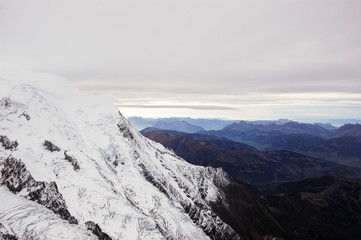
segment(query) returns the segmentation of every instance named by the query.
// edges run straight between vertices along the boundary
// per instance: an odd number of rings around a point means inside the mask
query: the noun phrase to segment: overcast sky
[[[0,62],[57,74],[70,79],[74,86],[91,93],[108,93],[114,96],[121,112],[127,116],[161,117],[182,116],[237,119],[318,118],[361,118],[361,0],[285,0],[281,1],[263,0],[176,0],[119,0],[115,1],[75,0],[0,0]]]

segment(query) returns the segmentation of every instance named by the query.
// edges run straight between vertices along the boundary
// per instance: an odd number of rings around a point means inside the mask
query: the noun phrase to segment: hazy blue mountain
[[[330,124],[333,126],[338,128],[339,127],[346,124],[357,124],[355,123],[361,124],[361,119],[341,119],[323,118],[299,118],[295,121],[302,122],[311,123]]]
[[[230,124],[221,130],[215,131],[207,131],[202,133],[215,135],[227,138],[231,140],[243,142],[252,146],[260,150],[285,150],[300,153],[312,157],[343,164],[348,166],[361,168],[361,136],[361,125],[357,124],[348,124],[341,127],[335,131],[328,130],[316,124],[302,124],[295,122],[290,122],[283,125],[253,125],[243,121],[238,124]]]
[[[327,123],[329,123],[335,126],[341,126],[347,124],[361,124],[361,119],[329,119],[328,118]]]
[[[315,136],[304,134],[290,134],[292,135],[273,136],[261,137],[252,141],[247,143],[262,150],[285,150],[292,151],[308,155],[309,156],[339,163],[349,166],[360,168],[361,166],[361,137],[356,137],[346,136],[337,138],[325,139]]]
[[[336,130],[332,136],[334,138],[342,137],[346,136],[357,137],[361,137],[361,125],[359,124],[345,124]]]
[[[167,121],[169,120],[159,120],[152,126],[161,129],[169,130],[182,131],[180,132],[195,133],[200,131],[204,131],[205,129],[199,126],[193,125],[185,121],[181,120]]]
[[[289,119],[280,119],[278,120],[264,120],[248,121],[245,122],[255,125],[265,125],[265,126],[273,124],[278,125],[283,125],[292,121],[288,120]]]
[[[184,120],[192,124],[200,126],[207,130],[217,130],[221,129],[227,125],[238,121],[236,120],[230,120],[212,119],[204,119],[184,118]]]
[[[256,131],[260,132],[264,132],[265,135],[275,135],[298,134],[309,134],[322,137],[329,137],[332,132],[318,125],[314,124],[304,123],[300,123],[293,121],[287,122],[284,124],[272,124],[268,125],[256,124],[251,124],[245,121],[241,121],[237,124],[230,124],[225,127],[220,131],[227,132],[231,132],[231,134],[238,132]]]
[[[132,117],[127,118],[127,119],[132,126],[138,130],[141,130],[145,128],[153,126],[156,123],[157,119],[150,118],[134,117]]]
[[[328,130],[329,130],[333,131],[337,129],[338,128],[329,123],[315,123],[315,124],[324,128]]]
[[[168,124],[176,122],[181,122],[183,121],[195,126],[198,126],[204,128],[203,130],[217,130],[221,129],[227,125],[238,121],[232,120],[210,119],[196,119],[187,117],[187,118],[178,117],[168,118],[151,118],[133,117],[129,117],[128,120],[133,126],[139,130],[141,130],[148,127],[156,127],[160,128],[160,125],[155,125],[162,121],[162,124]],[[179,128],[178,131],[182,131]],[[177,130],[177,129],[172,128],[172,129]]]
[[[269,139],[272,140],[273,138],[277,139],[281,136],[286,136],[292,134],[306,134],[324,138],[330,137],[333,133],[333,131],[324,128],[316,124],[299,123],[291,121],[281,125],[273,124],[268,125],[258,124],[252,124],[243,120],[238,123],[233,123],[226,126],[223,129],[219,130],[203,131],[202,134],[214,135],[227,138],[234,141],[237,141],[246,143],[260,149],[266,149],[264,148],[270,144],[266,141]]]

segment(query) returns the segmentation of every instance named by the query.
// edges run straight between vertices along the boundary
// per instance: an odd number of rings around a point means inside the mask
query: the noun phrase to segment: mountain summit
[[[1,74],[0,105],[0,166],[1,170],[0,189],[1,202],[0,207],[0,227],[10,236],[28,239],[209,239],[264,238],[265,235],[283,235],[275,222],[262,205],[258,205],[253,194],[244,187],[235,183],[221,168],[202,167],[189,164],[161,145],[145,138],[129,125],[127,121],[112,103],[112,98],[99,96],[89,96],[71,88],[67,82],[51,75],[27,73],[23,74]],[[262,222],[252,218],[250,213],[262,218]],[[233,197],[239,200],[232,202]],[[251,200],[252,206],[246,202]],[[240,201],[240,195],[245,199]]]

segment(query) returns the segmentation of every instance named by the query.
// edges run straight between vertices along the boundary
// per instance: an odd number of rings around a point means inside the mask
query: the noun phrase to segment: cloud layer
[[[116,97],[118,106],[125,115],[166,116],[220,117],[241,119],[291,117],[304,115],[334,116],[353,118],[361,118],[361,27],[361,2],[357,0],[295,0],[257,1],[233,0],[222,2],[217,0],[179,1],[149,0],[129,1],[94,1],[3,0],[0,4],[0,61],[59,74],[68,78],[79,88],[92,93],[109,93]]]

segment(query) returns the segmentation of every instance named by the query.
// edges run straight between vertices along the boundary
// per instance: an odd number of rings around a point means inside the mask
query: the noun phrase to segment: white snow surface
[[[85,226],[85,221],[94,221],[113,239],[210,239],[201,228],[213,221],[222,222],[210,209],[209,204],[224,197],[212,180],[216,177],[224,185],[229,184],[226,175],[221,169],[199,167],[189,164],[161,145],[147,139],[131,126],[113,104],[113,99],[106,96],[92,96],[73,89],[67,81],[57,76],[29,72],[9,71],[0,73],[0,102],[10,98],[11,106],[0,105],[0,135],[5,135],[12,141],[18,141],[16,150],[6,149],[0,144],[0,168],[3,168],[6,158],[11,155],[21,160],[36,181],[56,182],[59,192],[63,195],[70,213],[79,221],[79,225],[71,225],[50,210],[39,204],[22,197],[21,193],[13,194],[4,185],[0,189],[0,222],[11,229],[20,239],[89,239],[96,238]],[[184,209],[185,205],[203,205],[199,223],[194,223]],[[77,159],[80,169],[75,171],[70,162],[64,159],[64,151]],[[52,152],[46,150],[43,145],[45,140],[50,141],[62,150]],[[29,121],[23,113],[29,116]]]
[[[6,204],[0,204],[0,219],[10,225],[6,226],[11,229],[10,233],[25,233],[19,236],[19,238],[24,239],[41,239],[45,240],[50,239],[80,239],[78,240],[87,239],[91,240],[93,239],[97,239],[91,232],[87,231],[85,226],[69,224],[67,221],[61,219],[53,212],[45,207],[34,202],[32,202],[13,194],[5,189],[4,187],[0,187],[0,194],[3,199],[6,199]]]

